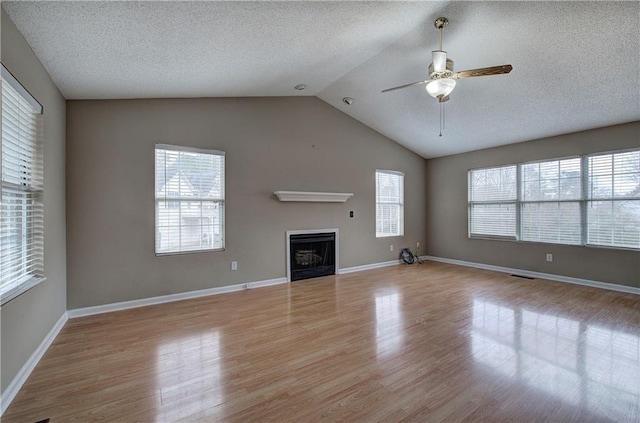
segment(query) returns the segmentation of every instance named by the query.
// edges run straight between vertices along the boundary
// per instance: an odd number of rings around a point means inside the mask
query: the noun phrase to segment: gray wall
[[[69,309],[98,305],[286,276],[285,230],[340,228],[340,268],[398,259],[398,248],[425,242],[425,163],[423,159],[316,98],[308,97],[279,98],[249,98],[73,101],[67,102],[67,181],[68,299]],[[162,143],[225,150],[226,157],[226,251],[154,257],[154,143]],[[398,170],[405,173],[405,237],[375,239],[375,168]],[[280,203],[272,193],[277,190],[351,192],[355,195],[345,203]],[[230,271],[231,260],[238,260],[238,271]],[[394,244],[394,252],[390,252],[389,244]],[[352,209],[356,217],[348,218]]]
[[[427,226],[427,254],[434,256],[514,268],[631,286],[640,288],[640,252],[600,248],[591,248],[548,244],[468,239],[467,234],[467,171],[472,168],[485,167],[629,148],[640,146],[640,122],[615,126],[451,156],[427,160],[427,197],[428,211],[426,216]],[[553,253],[554,262],[546,262],[545,253]]]
[[[1,61],[44,107],[44,156],[45,178],[44,209],[44,249],[46,281],[3,306],[0,312],[2,340],[1,345],[1,388],[3,392],[20,369],[66,310],[66,259],[65,212],[65,100],[22,36],[11,21],[3,9],[1,15]]]

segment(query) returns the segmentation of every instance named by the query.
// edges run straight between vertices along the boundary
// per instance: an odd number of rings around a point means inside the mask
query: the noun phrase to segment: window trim
[[[1,291],[1,297],[2,299],[0,305],[3,305],[18,297],[33,288],[46,280],[48,278],[45,276],[33,276],[19,283],[16,281],[4,286]]]
[[[215,155],[226,156],[225,151],[218,150],[212,149],[207,149],[192,147],[157,143],[155,143],[154,147],[154,151],[157,149],[170,150],[172,151],[187,152],[203,154],[211,154]]]
[[[43,275],[29,275],[11,282],[3,286],[0,286],[0,307],[28,291],[48,279],[44,273],[44,187],[45,183],[44,166],[44,153],[40,165],[42,168],[42,188],[39,192],[43,209],[42,214],[42,220],[43,228],[42,235],[43,239],[42,244],[42,257]],[[43,115],[44,109],[41,103],[37,101],[33,95],[24,87],[6,67],[4,64],[1,64],[0,73],[2,79],[2,83],[6,83],[31,106],[36,114]],[[36,140],[36,144],[41,144],[40,147],[44,149],[42,134],[41,138]],[[2,149],[0,148],[0,164],[2,157]],[[3,189],[0,183],[0,196]],[[0,146],[2,141],[0,139]]]
[[[608,249],[640,252],[640,248],[610,245],[593,244],[587,243],[588,229],[587,208],[590,201],[598,201],[630,200],[637,201],[640,197],[622,197],[598,199],[592,199],[588,198],[589,174],[589,158],[596,156],[619,154],[633,152],[640,152],[640,148],[632,147],[616,150],[610,150],[579,155],[572,155],[554,158],[548,158],[524,162],[472,168],[467,169],[467,238],[471,240],[475,239],[480,240],[507,241],[520,243],[554,245],[588,248]],[[517,177],[516,182],[517,197],[516,202],[516,237],[505,236],[471,235],[471,208],[472,204],[486,203],[495,205],[501,201],[487,202],[470,202],[470,179],[472,171],[477,170],[500,168],[509,166],[516,166]],[[521,240],[521,209],[523,204],[536,203],[543,203],[545,202],[551,203],[572,202],[578,202],[580,206],[580,244],[554,243],[550,242]],[[563,160],[580,158],[580,167],[581,173],[580,177],[581,195],[579,200],[559,200],[525,201],[521,200],[522,183],[521,178],[521,165]],[[510,201],[502,201],[502,203],[514,203]]]
[[[215,252],[222,252],[226,250],[226,155],[226,151],[211,149],[205,149],[201,148],[166,144],[156,143],[154,146],[154,253],[156,257],[171,256],[191,254],[197,254]],[[163,201],[156,198],[156,193],[157,163],[155,157],[157,149],[170,151],[187,152],[192,153],[218,155],[224,157],[223,180],[223,196],[222,200],[215,200],[198,198],[180,199],[173,199],[176,201],[222,201],[223,207],[221,230],[223,245],[221,248],[202,249],[183,251],[157,252],[158,230],[157,212],[158,201]]]
[[[404,211],[405,213],[404,206],[405,201],[404,194],[404,172],[400,171],[380,169],[376,169],[374,174],[375,180],[375,190],[374,194],[375,208],[375,223],[376,221],[375,231],[376,239],[396,237],[404,237],[404,224],[405,220]],[[400,207],[400,212],[401,216],[399,224],[399,233],[386,235],[378,235],[377,226],[378,208],[378,204],[398,204]],[[400,203],[382,203],[378,201],[378,173],[382,173],[401,177],[401,182],[402,184],[400,192]]]

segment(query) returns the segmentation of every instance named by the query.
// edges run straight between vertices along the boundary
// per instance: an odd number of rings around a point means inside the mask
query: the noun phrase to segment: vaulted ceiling
[[[67,99],[202,97],[315,96],[424,157],[430,158],[632,121],[640,120],[640,2],[185,2],[89,1],[85,2],[5,1],[1,3]],[[382,89],[428,78],[427,68],[439,39],[432,22],[441,15],[449,19],[443,46],[460,70],[512,63],[512,74],[459,80],[445,109],[445,130],[439,138],[439,104],[420,86],[382,94]],[[344,96],[355,99],[351,106],[342,103]],[[307,84],[305,91],[294,90],[296,84]]]

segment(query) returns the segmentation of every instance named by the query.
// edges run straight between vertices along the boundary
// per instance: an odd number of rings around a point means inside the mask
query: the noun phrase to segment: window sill
[[[156,257],[169,256],[179,255],[194,254],[202,253],[217,252],[224,252],[225,248],[223,247],[221,248],[212,249],[198,250],[185,251],[163,252],[156,252],[155,255]]]
[[[32,288],[45,281],[47,277],[33,277],[25,281],[18,284],[17,283],[11,284],[0,289],[0,305],[4,305],[14,299],[23,294]]]
[[[518,239],[512,236],[500,236],[494,235],[496,236],[486,235],[471,235],[467,237],[470,239],[490,240],[499,241],[507,241],[520,242]]]
[[[625,251],[640,252],[640,249],[631,247],[627,247],[592,244],[577,244],[559,243],[538,241],[518,240],[519,239],[504,237],[470,236],[466,239],[473,240],[496,241],[503,241],[512,242],[520,244],[539,244],[551,246],[574,247],[613,250]]]

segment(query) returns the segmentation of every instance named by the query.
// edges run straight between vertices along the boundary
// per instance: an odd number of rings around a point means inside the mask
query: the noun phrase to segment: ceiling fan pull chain
[[[440,130],[439,137],[442,137],[443,123],[443,111],[444,103],[440,103],[440,117],[439,121],[440,125]]]

